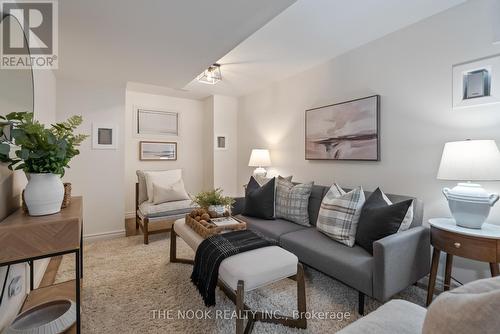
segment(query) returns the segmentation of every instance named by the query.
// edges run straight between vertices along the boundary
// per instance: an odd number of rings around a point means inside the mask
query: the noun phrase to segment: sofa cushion
[[[304,226],[309,226],[309,216],[308,212],[309,198],[312,190],[313,182],[295,185],[291,182],[283,178],[278,178],[276,185],[275,212],[276,218],[282,218]]]
[[[139,207],[139,211],[145,216],[150,218],[155,217],[169,216],[173,216],[185,213],[188,213],[197,207],[190,199],[188,200],[176,201],[168,202],[156,205],[147,201],[142,203]]]
[[[395,299],[383,305],[363,318],[359,319],[338,332],[338,334],[362,334],[366,333],[375,334],[385,334],[389,333],[400,334],[421,334],[422,326],[426,312],[425,308],[415,304],[402,300]]]
[[[429,334],[434,333],[451,334],[482,333],[487,334],[499,333],[500,329],[498,315],[500,308],[500,277],[495,277],[471,282],[450,291],[440,294],[432,303],[429,307],[424,323],[422,334]]]
[[[314,228],[307,228],[301,230],[284,234],[280,238],[280,243],[282,247],[297,255],[300,261],[337,279],[346,283],[350,286],[358,290],[370,295],[372,294],[372,270],[374,259],[367,251],[358,246],[348,247],[340,243],[334,241]]]
[[[269,220],[274,218],[274,208],[275,186],[275,180],[274,178],[261,186],[252,175],[245,191],[245,205],[243,213],[248,216],[256,217]]]
[[[261,233],[265,236],[273,239],[279,242],[279,237],[283,234],[308,228],[282,219],[270,220],[266,220],[258,218],[241,215],[237,215],[236,217],[246,222],[247,224],[247,228]]]
[[[385,196],[378,187],[366,201],[362,210],[357,229],[356,236],[356,243],[373,255],[373,242],[398,232],[407,214],[412,203],[412,199],[393,204],[388,204]],[[408,226],[412,222],[408,221]]]

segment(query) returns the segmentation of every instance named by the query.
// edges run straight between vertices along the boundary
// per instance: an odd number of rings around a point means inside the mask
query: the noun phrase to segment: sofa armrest
[[[375,298],[381,301],[385,301],[393,295],[399,292],[428,274],[430,270],[430,233],[429,228],[422,226],[418,226],[405,231],[391,235],[377,241],[373,245],[374,266],[373,273],[373,294]]]
[[[236,197],[238,198],[233,198],[235,201],[232,207],[232,208],[231,212],[233,216],[238,215],[243,213],[245,204],[245,198],[243,197]]]

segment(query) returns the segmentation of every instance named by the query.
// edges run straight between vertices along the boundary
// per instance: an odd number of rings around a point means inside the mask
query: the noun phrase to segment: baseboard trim
[[[88,234],[83,237],[85,241],[94,241],[99,240],[112,239],[120,237],[125,237],[125,230],[116,230],[118,231],[101,232],[103,233]]]
[[[125,215],[125,219],[129,219],[137,217],[136,216],[136,212],[126,212]]]

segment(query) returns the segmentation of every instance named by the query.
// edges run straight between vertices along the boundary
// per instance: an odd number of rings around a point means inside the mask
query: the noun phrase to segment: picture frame
[[[365,161],[380,161],[380,94],[370,96],[310,109],[305,111],[305,160]]]
[[[150,141],[139,141],[139,161],[177,161],[177,142]]]
[[[500,103],[500,55],[495,55],[475,60],[458,64],[452,66],[452,108],[455,110]]]
[[[227,150],[229,146],[229,140],[227,135],[223,134],[219,134],[214,136],[214,149],[217,150]]]
[[[136,107],[136,134],[139,135],[168,136],[179,136],[179,113],[174,111],[168,111],[151,108]]]
[[[92,149],[97,150],[97,149],[102,150],[102,149],[115,150],[117,149],[118,131],[118,126],[113,124],[92,123]]]

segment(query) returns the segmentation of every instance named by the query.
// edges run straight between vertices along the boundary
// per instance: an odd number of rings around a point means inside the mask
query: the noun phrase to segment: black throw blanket
[[[204,300],[206,306],[211,306],[215,305],[215,291],[217,283],[219,266],[224,259],[237,254],[259,248],[274,245],[271,241],[265,239],[251,230],[244,230],[242,231],[237,231],[220,234],[209,237],[202,242],[197,249],[195,257],[193,271],[191,277],[192,282],[194,283]]]

